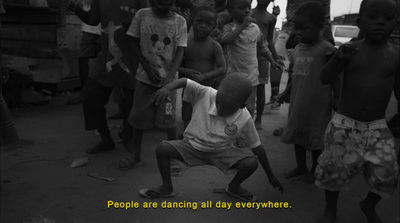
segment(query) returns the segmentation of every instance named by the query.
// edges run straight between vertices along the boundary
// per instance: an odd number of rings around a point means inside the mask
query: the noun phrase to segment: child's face
[[[172,8],[175,3],[175,0],[153,0],[153,4],[154,3],[152,7],[154,8],[157,14],[162,15],[168,15]]]
[[[251,0],[235,0],[235,2],[231,9],[229,10],[231,17],[235,20],[240,23],[242,23],[244,18],[247,16],[249,16],[251,11]]]
[[[370,0],[365,7],[364,12],[359,21],[359,26],[363,33],[366,39],[376,42],[386,42],[388,38],[393,31],[397,23],[398,14],[396,5],[393,0]]]
[[[204,10],[198,12],[193,19],[193,30],[195,38],[198,38],[203,39],[207,38],[216,25],[216,16],[213,12],[205,11]]]
[[[321,29],[323,25],[324,24],[318,25],[312,22],[308,19],[300,16],[294,18],[294,31],[297,37],[301,43],[311,43],[315,41],[319,38]]]
[[[223,117],[227,117],[234,114],[234,113],[238,111],[238,110],[241,106],[238,104],[236,100],[232,99],[232,97],[229,97],[228,93],[226,92],[220,92],[220,89],[217,93],[216,98],[216,106],[218,114],[218,116]]]

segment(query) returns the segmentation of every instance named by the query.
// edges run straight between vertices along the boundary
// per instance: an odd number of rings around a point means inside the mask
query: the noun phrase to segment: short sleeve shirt
[[[252,23],[242,31],[232,44],[227,45],[228,68],[227,73],[237,72],[245,75],[251,80],[252,86],[256,86],[259,84],[258,77],[259,73],[258,71],[257,48],[257,42],[261,41],[262,35],[261,31],[256,23]],[[222,36],[222,41],[227,34],[238,28],[238,25],[232,22],[224,26]]]
[[[126,34],[140,39],[140,48],[143,55],[146,59],[151,67],[156,70],[162,79],[166,77],[172,64],[175,52],[178,47],[187,47],[187,31],[185,18],[175,13],[170,18],[163,18],[159,17],[153,12],[151,8],[146,8],[138,11],[133,20]],[[140,64],[136,74],[137,80],[147,84],[159,87],[160,85],[151,82],[142,66]]]
[[[195,149],[205,152],[214,152],[233,147],[234,145],[235,139],[239,138],[243,140],[246,149],[247,148],[253,149],[261,145],[261,143],[250,114],[246,108],[240,109],[235,113],[228,117],[219,117],[217,111],[215,101],[217,90],[199,84],[189,79],[188,78],[186,87],[183,96],[183,100],[192,104],[193,110],[192,119],[185,131],[184,135]]]

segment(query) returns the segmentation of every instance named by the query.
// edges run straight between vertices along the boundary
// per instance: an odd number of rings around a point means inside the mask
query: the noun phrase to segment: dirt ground
[[[279,111],[272,111],[263,115],[263,129],[259,132],[261,140],[266,150],[274,172],[284,185],[284,194],[279,193],[271,187],[266,176],[261,167],[244,183],[245,187],[257,196],[259,202],[287,202],[288,208],[272,208],[242,207],[242,202],[225,194],[215,194],[212,189],[225,188],[231,177],[223,174],[214,167],[206,166],[188,169],[181,176],[173,177],[174,189],[176,194],[174,198],[152,200],[157,207],[145,208],[149,201],[138,197],[138,189],[157,187],[161,182],[156,163],[154,150],[157,143],[166,138],[166,134],[158,130],[150,130],[144,135],[142,159],[147,165],[127,171],[119,171],[115,167],[119,160],[126,155],[122,145],[118,143],[115,150],[95,155],[86,155],[85,150],[96,143],[100,138],[93,132],[85,131],[81,105],[68,106],[64,104],[70,95],[59,95],[49,105],[15,109],[11,110],[16,127],[21,138],[20,144],[1,148],[1,221],[6,223],[21,222],[31,216],[41,215],[58,223],[69,223],[114,222],[118,223],[187,222],[199,223],[208,222],[239,222],[310,223],[322,213],[324,206],[324,192],[315,186],[303,183],[296,179],[286,179],[282,176],[295,166],[293,146],[281,143],[279,138],[271,133],[277,128],[285,125],[289,105],[283,105]],[[357,176],[352,181],[350,189],[341,193],[339,200],[337,223],[362,223],[367,221],[358,207],[358,202],[364,198],[368,190],[362,176]],[[386,223],[399,223],[399,193],[398,188],[394,195],[377,206],[378,213]],[[110,201],[114,202],[128,202],[133,205],[137,202],[138,208],[121,208],[107,207]],[[109,125],[115,141],[119,140],[117,134],[121,120],[110,120]],[[71,164],[75,159],[86,157],[90,159],[90,164],[82,167],[71,168]],[[96,171],[102,176],[117,179],[109,183],[87,175]],[[182,208],[162,207],[165,202],[178,202]],[[108,113],[113,114],[116,110],[116,106],[110,103]]]

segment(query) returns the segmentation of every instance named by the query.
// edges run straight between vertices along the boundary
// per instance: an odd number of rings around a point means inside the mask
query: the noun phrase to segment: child
[[[99,40],[101,33],[101,25],[93,26],[87,25],[83,21],[81,26],[82,32],[82,36],[80,44],[80,50],[78,59],[78,63],[79,77],[82,91],[77,97],[69,99],[66,103],[70,105],[81,103],[83,100],[83,89],[86,83],[88,77],[89,71],[89,59],[95,59],[100,50]],[[91,0],[81,0],[81,6],[85,11],[89,11],[91,4]]]
[[[379,201],[393,193],[398,183],[398,168],[394,140],[385,120],[385,111],[393,90],[399,100],[400,74],[400,50],[398,46],[391,45],[387,42],[390,35],[396,26],[399,13],[396,0],[364,0],[361,4],[359,13],[358,26],[363,31],[364,39],[340,46],[336,53],[321,72],[321,83],[330,84],[338,78],[339,73],[343,72],[343,80],[338,109],[328,126],[325,136],[325,150],[318,160],[318,166],[316,170],[316,185],[325,190],[326,202],[325,212],[317,222],[334,222],[336,218],[337,204],[340,189],[347,187],[352,177],[362,170],[371,188],[366,198],[359,205],[369,222],[382,222],[377,215],[375,207]]]
[[[233,72],[238,72],[247,76],[252,83],[253,89],[252,93],[247,103],[247,107],[251,115],[254,115],[256,92],[256,88],[259,83],[258,78],[258,68],[257,53],[261,55],[271,62],[272,69],[280,69],[280,65],[274,60],[267,49],[264,45],[262,34],[258,26],[254,23],[254,19],[250,17],[251,5],[251,0],[230,0],[227,4],[227,8],[233,20],[234,21],[224,26],[221,40],[223,44],[227,44],[228,66],[228,75]]]
[[[107,0],[92,0],[90,10],[86,11],[71,1],[68,8],[75,12],[78,17],[84,22],[89,25],[95,26],[100,23],[102,28],[100,43],[102,51],[98,54],[94,65],[89,74],[84,90],[82,106],[85,120],[85,126],[86,130],[97,130],[101,136],[101,141],[93,147],[88,149],[86,153],[97,153],[112,150],[116,147],[110,133],[106,117],[106,109],[105,107],[108,102],[113,87],[123,87],[125,95],[133,95],[136,80],[134,76],[136,72],[135,68],[138,63],[135,59],[132,59],[123,46],[124,42],[116,41],[116,33],[121,30],[124,21],[133,17],[137,10],[143,7],[147,7],[147,0],[134,1],[118,0],[109,1]],[[129,96],[124,99],[124,107],[128,110],[130,106]],[[128,128],[129,124],[125,115],[123,123],[124,129]]]
[[[308,2],[301,6],[296,12],[294,18],[294,31],[300,43],[293,51],[290,57],[290,62],[289,73],[292,78],[289,113],[287,125],[283,132],[281,141],[290,144],[294,144],[297,167],[286,175],[287,178],[300,176],[306,174],[301,180],[307,183],[314,183],[315,180],[314,173],[318,158],[324,145],[324,132],[332,114],[332,104],[333,102],[332,89],[330,85],[324,85],[320,83],[320,73],[327,60],[327,55],[332,54],[335,48],[328,42],[322,39],[320,32],[324,25],[325,11],[322,5],[317,2]],[[311,151],[313,163],[309,173],[306,160],[306,150]]]
[[[256,20],[259,27],[263,35],[267,41],[268,47],[274,59],[278,62],[283,63],[283,62],[278,55],[275,48],[273,39],[276,21],[276,16],[270,13],[266,10],[271,1],[272,0],[257,0],[257,4],[256,8],[252,10],[251,16]],[[257,91],[256,96],[257,100],[256,105],[257,111],[257,115],[255,120],[255,124],[257,129],[261,129],[261,123],[262,117],[264,110],[264,106],[266,101],[265,90],[265,85],[268,83],[270,74],[270,67],[269,63],[265,58],[260,55],[258,58],[259,84],[257,87]],[[279,91],[279,81],[277,87],[275,81],[274,83],[271,78],[271,98],[278,95]],[[283,71],[276,71],[280,73]],[[278,92],[275,91],[278,90]]]
[[[175,79],[180,64],[183,56],[184,48],[187,44],[187,39],[186,22],[184,18],[171,10],[175,1],[173,0],[154,0],[150,8],[142,9],[138,11],[133,20],[127,33],[131,37],[130,41],[140,65],[137,71],[136,77],[137,81],[136,86],[133,106],[129,118],[129,122],[133,128],[133,137],[130,152],[132,152],[132,157],[121,161],[117,168],[121,170],[127,170],[135,166],[140,164],[140,153],[143,131],[156,126],[160,128],[166,129],[168,138],[170,140],[176,139],[176,122],[175,118],[176,96],[176,92],[172,92],[170,96],[170,100],[162,105],[150,104],[153,93]]]
[[[184,99],[193,105],[193,117],[185,132],[183,140],[169,141],[164,141],[156,147],[156,153],[159,169],[163,183],[160,187],[153,189],[143,189],[139,191],[140,195],[147,198],[168,197],[174,196],[170,172],[170,159],[178,160],[189,166],[214,165],[226,174],[238,171],[226,189],[226,193],[246,201],[256,201],[255,196],[241,187],[241,183],[249,177],[258,167],[257,157],[264,169],[272,186],[283,192],[283,187],[274,175],[270,167],[268,159],[259,139],[256,129],[249,113],[245,108],[245,104],[252,90],[251,82],[243,74],[233,73],[222,81],[218,91],[210,87],[206,87],[188,79],[182,78],[165,86],[154,94],[153,99],[157,104],[161,104],[174,89],[185,87]],[[234,143],[239,137],[244,138],[246,143],[245,148],[236,148]]]
[[[216,25],[217,19],[217,14],[214,9],[208,6],[200,6],[194,10],[193,15],[192,22],[194,34],[194,37],[188,41],[187,46],[184,51],[184,67],[179,67],[179,73],[181,77],[185,77],[195,81],[205,86],[210,86],[217,90],[217,78],[225,74],[226,70],[225,60],[222,49],[219,43],[209,37],[209,35]],[[182,119],[184,123],[184,130],[190,121],[192,113],[192,108],[190,104],[182,100]]]

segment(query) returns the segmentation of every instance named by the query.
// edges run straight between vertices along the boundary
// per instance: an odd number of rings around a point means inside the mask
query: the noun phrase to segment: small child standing
[[[358,26],[363,31],[364,39],[346,44],[341,46],[323,69],[321,75],[321,82],[325,84],[332,84],[343,71],[343,79],[338,108],[327,128],[325,136],[325,150],[318,160],[318,165],[316,171],[316,185],[325,190],[326,207],[323,216],[316,222],[323,223],[332,223],[336,220],[337,210],[337,203],[340,189],[348,187],[351,178],[362,171],[371,189],[365,199],[358,204],[370,223],[382,222],[376,212],[375,207],[381,199],[390,196],[396,189],[398,182],[398,167],[396,155],[394,138],[387,125],[385,118],[385,112],[393,90],[398,101],[400,97],[400,47],[388,43],[388,38],[398,24],[399,13],[397,0],[364,0],[361,4],[359,13]]]
[[[271,102],[279,93],[279,83],[274,82],[271,75],[273,71],[282,72],[281,70],[270,69],[270,64],[263,56],[259,56],[258,59],[259,81],[259,85],[257,87],[256,100],[256,109],[257,113],[255,123],[257,129],[261,129],[261,122],[264,110],[266,99],[265,87],[271,77]],[[267,46],[275,60],[283,65],[283,62],[277,53],[274,44],[273,36],[274,36],[276,21],[277,20],[276,16],[268,12],[267,8],[273,0],[257,0],[257,4],[256,8],[252,10],[251,17],[256,18],[256,22],[265,38]],[[279,107],[281,105],[278,103]]]
[[[217,78],[224,75],[226,72],[225,58],[224,57],[222,48],[218,42],[210,38],[210,34],[215,27],[217,22],[217,13],[211,6],[200,6],[193,11],[192,18],[192,24],[194,35],[194,37],[188,40],[187,47],[184,51],[184,67],[180,67],[178,70],[181,77],[185,77],[197,82],[205,86],[210,86],[217,90],[218,84]],[[185,130],[191,119],[192,113],[192,105],[182,100],[182,119],[184,123],[184,128]]]
[[[257,24],[254,23],[254,19],[250,17],[251,7],[251,0],[230,0],[227,4],[227,8],[231,17],[234,21],[224,26],[222,35],[221,42],[227,46],[228,66],[227,75],[233,72],[237,72],[247,76],[251,82],[253,87],[252,93],[247,102],[247,107],[251,115],[253,116],[255,108],[255,103],[257,86],[259,83],[258,77],[259,77],[257,54],[258,54],[265,58],[270,62],[273,69],[281,69],[281,65],[276,62],[272,57],[269,51],[264,44],[263,34]]]
[[[294,144],[297,167],[293,170],[285,175],[287,178],[306,175],[300,179],[307,183],[314,183],[315,179],[314,172],[317,165],[317,160],[324,146],[324,132],[328,123],[331,118],[333,101],[332,89],[330,85],[323,85],[320,81],[320,72],[328,60],[327,56],[332,55],[335,49],[330,43],[322,39],[320,32],[323,27],[325,18],[325,11],[322,5],[317,2],[308,2],[303,5],[296,11],[293,19],[294,23],[294,31],[300,42],[293,51],[290,57],[290,62],[289,72],[292,79],[291,86],[290,105],[287,125],[283,132],[281,141],[290,144]],[[311,151],[313,164],[310,171],[308,171],[306,159],[306,150]]]
[[[127,33],[131,38],[131,44],[133,49],[140,64],[136,74],[137,83],[136,84],[133,106],[130,114],[129,121],[133,128],[133,137],[130,149],[132,157],[122,161],[117,168],[121,170],[127,170],[141,163],[140,153],[142,138],[144,130],[149,129],[155,126],[166,129],[168,140],[176,139],[176,122],[175,118],[176,108],[176,92],[172,92],[170,96],[170,100],[162,105],[157,105],[149,103],[154,92],[172,81],[176,78],[178,69],[182,60],[184,49],[187,44],[187,37],[186,22],[184,18],[172,11],[174,0],[153,0],[150,8],[142,9],[138,11],[133,20]]]
[[[162,184],[159,188],[139,190],[139,194],[144,198],[173,197],[174,191],[171,178],[170,167],[171,159],[176,159],[188,167],[204,165],[213,165],[226,174],[236,173],[226,189],[227,194],[248,202],[255,201],[256,197],[241,186],[242,182],[252,175],[260,162],[272,186],[282,192],[284,188],[272,171],[265,151],[262,146],[250,114],[245,107],[245,103],[252,90],[251,82],[242,74],[234,73],[223,79],[217,91],[210,87],[203,86],[189,79],[181,78],[165,86],[154,94],[153,99],[157,104],[161,104],[174,89],[185,87],[184,99],[193,105],[193,117],[185,131],[183,140],[164,141],[157,146],[156,151],[157,161],[162,180]],[[245,139],[245,144],[243,148],[238,148],[235,143],[239,137]]]

